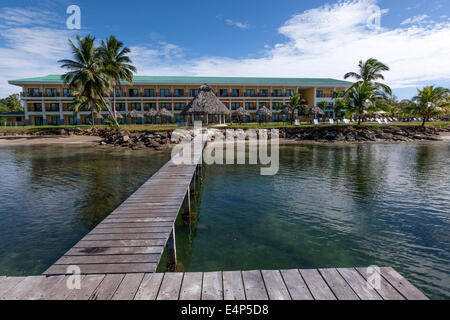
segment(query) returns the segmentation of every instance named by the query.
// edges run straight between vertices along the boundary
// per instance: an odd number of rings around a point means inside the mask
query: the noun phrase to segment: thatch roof
[[[259,108],[256,113],[259,116],[270,116],[272,113],[272,111],[267,108],[268,107],[263,106]]]
[[[143,117],[142,113],[136,110],[132,110],[129,114],[129,117],[134,118],[143,118]]]
[[[103,119],[103,116],[99,113],[95,111],[93,113],[93,118],[96,119]]]
[[[113,113],[116,119],[122,119],[123,117],[121,113],[120,115],[120,113],[116,111]]]
[[[238,117],[249,116],[250,114],[245,108],[241,107],[237,109],[238,110],[233,111],[232,115],[236,117]]]
[[[182,113],[185,114],[216,114],[220,115],[225,114],[231,114],[230,110],[220,101],[214,93],[211,87],[205,84],[200,87],[198,95],[192,99],[192,100],[185,108]]]
[[[310,108],[308,113],[311,114],[325,115],[324,114],[326,113],[319,107],[315,106],[311,108]]]
[[[160,109],[157,113],[158,116],[165,117],[173,117],[172,112],[171,112],[165,108],[161,108],[163,109]]]
[[[152,117],[157,116],[158,113],[155,109],[151,109],[144,114],[147,116]]]

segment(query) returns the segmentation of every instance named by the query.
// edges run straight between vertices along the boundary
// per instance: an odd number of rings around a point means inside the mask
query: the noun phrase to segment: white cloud
[[[247,29],[249,27],[248,23],[241,22],[237,21],[234,21],[230,19],[225,19],[225,21],[227,24],[235,26],[241,29]]]
[[[326,5],[294,15],[279,28],[278,32],[285,36],[285,40],[272,46],[265,46],[259,58],[236,59],[228,57],[218,57],[206,56],[196,59],[188,59],[184,54],[186,50],[168,42],[158,42],[132,47],[132,56],[140,75],[187,75],[210,76],[312,77],[321,77],[341,79],[346,72],[356,69],[359,60],[374,57],[386,63],[391,67],[391,71],[385,74],[387,83],[395,88],[401,88],[418,86],[431,81],[448,81],[450,77],[450,22],[445,20],[426,24],[405,24],[393,29],[387,28],[371,29],[366,25],[372,14],[368,7],[378,4],[376,0],[345,0],[332,5]],[[16,90],[6,83],[6,79],[41,75],[61,72],[56,61],[70,55],[68,51],[67,40],[71,35],[68,31],[45,28],[22,28],[16,26],[0,28],[0,35],[6,42],[0,45],[0,96]]]
[[[429,18],[429,16],[425,14],[423,15],[415,16],[407,19],[400,23],[402,25],[413,24],[417,24],[426,22],[430,22],[431,21],[426,21],[427,18]]]

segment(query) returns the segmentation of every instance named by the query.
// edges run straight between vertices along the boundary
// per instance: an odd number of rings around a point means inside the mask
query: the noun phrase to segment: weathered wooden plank
[[[161,254],[165,248],[162,246],[154,246],[152,247],[103,247],[81,248],[72,248],[64,255],[68,256],[75,255],[121,255],[132,254],[130,255],[139,254]]]
[[[183,277],[183,273],[165,273],[157,298],[157,300],[178,300],[181,287],[181,285]]]
[[[12,289],[16,286],[22,281],[25,280],[25,277],[7,277],[7,278],[0,282],[0,299],[2,299],[3,295],[7,294],[8,291]]]
[[[143,279],[144,275],[143,273],[139,273],[137,274],[126,274],[112,298],[112,300],[133,300],[141,283]]]
[[[319,271],[338,300],[359,300],[359,298],[356,294],[350,287],[345,280],[339,273],[336,269],[319,269]]]
[[[169,218],[173,221],[155,222],[114,222],[104,221],[96,227],[101,229],[116,228],[135,228],[168,227],[172,228],[174,223],[172,218]],[[138,219],[128,219],[124,218],[124,220],[136,220]],[[118,219],[113,219],[116,220]]]
[[[240,271],[223,271],[223,280],[224,300],[246,300],[244,287],[242,275]]]
[[[45,278],[44,276],[29,276],[24,279],[1,296],[2,301],[3,300],[18,300],[22,298],[27,292],[31,290]]]
[[[86,275],[81,282],[80,289],[76,290],[74,290],[67,296],[66,300],[88,300],[89,298],[102,281],[104,279],[105,275]]]
[[[368,271],[368,268],[355,268],[362,276],[367,282],[370,278],[374,276],[374,272],[376,272],[377,278],[379,280],[379,287],[377,287],[378,284],[372,285],[372,286],[384,300],[406,300],[388,281],[384,278],[379,273],[372,269]]]
[[[150,263],[148,262],[158,263],[161,255],[155,254],[147,254],[149,255],[141,254],[134,255],[97,255],[75,256],[64,256],[59,259],[54,265],[68,265],[91,264],[103,264],[126,263]]]
[[[107,274],[99,285],[90,296],[88,300],[111,300],[117,289],[125,276],[125,274]]]
[[[131,247],[154,246],[165,246],[165,239],[151,239],[149,240],[116,240],[94,241],[86,241],[82,240],[78,242],[75,246],[77,248],[102,247]]]
[[[150,273],[155,272],[157,265],[156,263],[122,263],[120,264],[90,264],[78,265],[80,268],[81,274],[96,274],[119,273]],[[59,275],[70,274],[72,273],[67,271],[67,265],[52,265],[44,274],[55,275]]]
[[[242,271],[243,281],[247,300],[268,300],[268,297],[264,282],[260,270],[254,270],[252,271]]]
[[[104,221],[103,219],[102,225],[106,225],[114,223],[130,224],[135,223],[137,224],[142,223],[155,223],[168,224],[172,225],[173,218],[169,217],[163,217],[143,218],[111,218],[108,216]]]
[[[301,275],[300,274],[298,269],[292,269],[288,270],[279,270],[283,278],[292,300],[314,300],[314,299],[309,290]]]
[[[382,267],[380,271],[382,276],[396,289],[408,300],[428,300],[428,298],[418,289],[391,267]]]
[[[42,281],[30,290],[24,295],[23,295],[21,299],[26,300],[37,300],[41,299],[44,295],[61,282],[65,280],[65,276],[52,276],[50,277],[44,277],[44,280]]]
[[[112,234],[90,234],[86,235],[83,239],[85,241],[94,241],[117,240],[141,240],[162,239],[167,239],[169,235],[168,233],[128,233],[124,234],[118,233]]]
[[[131,228],[98,228],[98,227],[94,229],[89,233],[90,235],[95,234],[116,234],[137,233],[167,233],[171,231],[173,227],[147,227],[143,228],[139,227]]]
[[[153,273],[149,274],[145,274],[140,286],[135,296],[135,300],[156,300],[164,275],[164,273]]]
[[[381,296],[375,291],[359,273],[355,269],[345,268],[338,268],[337,270],[342,276],[361,300],[382,300]]]
[[[299,270],[303,278],[315,300],[337,300],[333,293],[324,280],[320,274],[315,268],[310,270]]]
[[[291,298],[281,275],[278,270],[262,270],[261,272],[263,277],[266,289],[270,300],[291,300]]]
[[[74,285],[75,281],[72,281],[76,278],[71,278],[70,276],[66,276],[48,291],[43,294],[41,298],[43,300],[64,300],[74,291],[78,290]],[[82,282],[85,276],[81,275],[79,279],[80,283]]]
[[[202,296],[202,300],[223,300],[223,291],[222,272],[204,272],[203,275]]]
[[[185,272],[179,298],[181,300],[200,300],[202,295],[202,291],[203,273],[199,272]]]

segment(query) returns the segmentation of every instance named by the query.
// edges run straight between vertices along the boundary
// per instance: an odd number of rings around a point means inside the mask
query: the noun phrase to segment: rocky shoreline
[[[441,141],[441,134],[450,133],[450,126],[443,128],[387,125],[374,127],[368,126],[329,126],[305,127],[279,128],[279,137],[281,141],[291,143],[341,143],[386,142],[431,141]],[[180,129],[173,131],[152,132],[148,131],[127,131],[115,132],[108,129],[99,129],[93,128],[89,129],[72,128],[47,131],[34,132],[25,136],[96,136],[101,138],[100,145],[137,149],[149,148],[157,150],[163,150],[181,142],[191,140],[193,135],[193,129]],[[242,129],[237,129],[230,131],[223,129],[210,129],[205,129],[209,141],[215,141],[219,135],[224,139],[229,135],[235,138],[248,139],[246,131]],[[266,129],[255,129],[257,135],[267,135],[270,140],[271,131]]]

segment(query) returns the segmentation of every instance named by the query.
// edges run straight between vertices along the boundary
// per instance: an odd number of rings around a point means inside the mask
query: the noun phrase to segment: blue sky
[[[355,69],[359,59],[366,59],[373,56],[389,64],[393,70],[386,74],[386,81],[395,88],[395,93],[401,98],[413,95],[417,86],[432,84],[450,86],[450,0],[411,1],[401,0],[296,1],[292,0],[272,1],[263,0],[219,1],[127,1],[119,7],[112,1],[19,1],[3,0],[0,5],[0,55],[4,57],[0,63],[0,95],[4,95],[18,90],[6,83],[8,79],[61,73],[56,60],[70,57],[66,39],[90,33],[100,39],[113,34],[132,48],[133,58],[140,74],[153,75],[265,76],[296,77],[330,77],[341,79],[344,73]],[[81,30],[66,30],[66,7],[76,3],[81,9]],[[374,20],[369,18],[378,11],[382,20],[378,28],[373,28]]]

